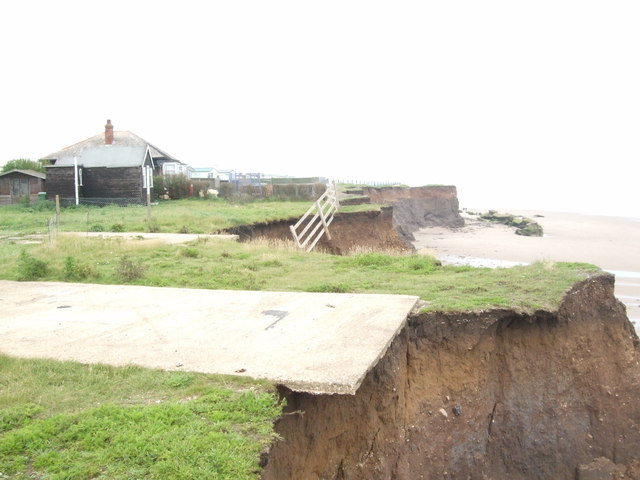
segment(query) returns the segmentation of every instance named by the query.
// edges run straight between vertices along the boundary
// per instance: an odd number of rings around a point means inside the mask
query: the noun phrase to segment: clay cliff
[[[388,187],[380,188],[366,187],[362,189],[362,193],[370,198],[371,203],[383,205],[379,210],[346,213],[338,212],[329,228],[332,238],[322,237],[315,250],[335,254],[344,255],[359,249],[390,250],[412,250],[413,232],[428,226],[438,226],[457,227],[465,225],[459,213],[456,186],[427,186],[414,188],[398,187]],[[261,238],[292,241],[292,236],[289,227],[297,222],[297,217],[280,221],[261,223],[227,229],[227,233],[239,234],[242,240]]]
[[[425,313],[413,315],[379,364],[370,372],[356,395],[311,395],[281,388],[280,393],[287,403],[286,412],[275,427],[282,439],[275,442],[266,458],[263,479],[364,479],[573,479],[590,469],[584,466],[600,456],[621,467],[640,459],[640,352],[638,339],[622,304],[613,295],[614,277],[603,273],[579,283],[566,294],[558,310],[524,314],[504,309],[477,313]]]
[[[362,189],[364,195],[368,196],[372,203],[393,205],[393,224],[398,233],[408,242],[415,240],[412,233],[421,228],[433,226],[459,227],[464,226],[464,221],[459,212],[459,203],[457,197],[457,190],[455,186],[425,186],[421,187],[386,187],[380,188],[366,187]]]
[[[356,250],[362,249],[408,251],[413,250],[413,246],[400,236],[393,225],[393,209],[389,207],[384,207],[379,210],[347,213],[338,213],[335,217],[329,228],[331,235],[331,241],[324,235],[316,246],[316,251],[322,251],[339,255],[345,255]],[[229,233],[239,234],[241,241],[257,238],[292,241],[292,236],[289,227],[297,222],[297,218],[265,223],[260,223],[249,226],[228,229]]]

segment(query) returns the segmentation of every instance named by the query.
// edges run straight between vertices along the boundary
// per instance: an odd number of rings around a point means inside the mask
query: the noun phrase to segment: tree
[[[45,167],[46,163],[42,160],[34,161],[35,160],[24,159],[16,159],[8,161],[1,169],[0,172],[5,172],[16,169],[21,170],[32,170],[45,173]]]
[[[45,173],[45,168],[43,163],[39,161],[35,161],[28,159],[15,159],[9,161],[1,168],[0,173],[8,172],[15,169],[22,170],[32,170]]]

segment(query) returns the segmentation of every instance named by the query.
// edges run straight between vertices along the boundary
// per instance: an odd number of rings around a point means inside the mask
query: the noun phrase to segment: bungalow
[[[83,203],[94,203],[98,204],[111,203],[145,203],[147,186],[152,187],[152,173],[162,174],[164,164],[183,164],[158,148],[129,131],[114,131],[110,120],[108,120],[103,133],[43,157],[50,164],[46,166],[47,176],[47,198],[51,199],[58,195],[66,203],[70,203],[76,198]]]
[[[45,191],[45,174],[32,170],[19,170],[15,169],[7,172],[0,173],[0,205],[18,203],[25,197],[28,196],[30,202],[34,202],[38,200],[38,193]]]

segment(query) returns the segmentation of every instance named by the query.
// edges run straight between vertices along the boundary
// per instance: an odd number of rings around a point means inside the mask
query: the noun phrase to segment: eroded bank
[[[368,375],[356,395],[313,395],[280,388],[288,406],[275,428],[281,437],[265,457],[264,479],[422,479],[449,478],[574,479],[579,466],[601,456],[623,466],[640,458],[640,404],[640,359],[638,339],[621,303],[613,295],[614,277],[603,273],[579,283],[568,292],[556,312],[540,311],[530,315],[507,310],[497,310],[480,313],[425,313],[411,317],[382,360]]]

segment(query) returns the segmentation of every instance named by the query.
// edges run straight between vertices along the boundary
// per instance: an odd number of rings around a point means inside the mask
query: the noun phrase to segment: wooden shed
[[[46,174],[32,170],[19,170],[15,169],[4,173],[0,173],[0,205],[19,203],[24,197],[28,196],[30,203],[38,201],[38,193],[45,191],[45,184]]]

